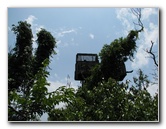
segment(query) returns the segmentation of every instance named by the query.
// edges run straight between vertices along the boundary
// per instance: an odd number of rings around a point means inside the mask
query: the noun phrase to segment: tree
[[[14,49],[10,52],[8,54],[8,59],[9,63],[8,68],[10,72],[9,73],[9,85],[8,87],[9,91],[13,89],[22,90],[20,91],[26,92],[25,90],[30,88],[31,79],[30,81],[29,77],[33,77],[32,76],[31,70],[32,71],[31,63],[33,62],[32,53],[33,48],[32,47],[32,39],[33,37],[30,24],[29,24],[26,22],[18,22],[19,25],[17,26],[13,25],[12,31],[16,34],[16,45]],[[24,80],[24,84],[23,82]]]
[[[111,77],[117,80],[121,80],[119,81],[123,80],[123,79],[126,74],[126,72],[124,72],[124,76],[122,73],[122,79],[121,78],[120,73],[121,67],[124,67],[124,61],[125,63],[128,59],[132,60],[134,53],[136,50],[136,40],[138,39],[138,35],[139,31],[137,31],[131,30],[126,38],[122,38],[116,39],[109,45],[104,45],[104,46],[99,54],[101,61],[101,70],[105,79],[108,80],[109,77]]]
[[[31,25],[26,22],[19,21],[17,25],[13,25],[12,31],[16,34],[16,45],[8,54],[8,69],[9,73],[8,80],[8,119],[11,121],[15,121],[38,120],[38,116],[39,118],[43,113],[48,111],[49,108],[48,105],[52,106],[53,103],[48,99],[48,92],[46,86],[48,86],[47,78],[49,74],[48,70],[48,66],[50,62],[50,56],[55,53],[54,48],[56,47],[56,43],[55,38],[51,35],[52,34],[44,29],[41,29],[37,34],[37,39],[38,47],[34,54],[33,55],[32,40],[33,37],[31,29]]]

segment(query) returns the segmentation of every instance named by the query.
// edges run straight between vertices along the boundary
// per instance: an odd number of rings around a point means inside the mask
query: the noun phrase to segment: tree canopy
[[[56,46],[56,42],[55,38],[51,35],[52,34],[44,29],[41,29],[37,34],[37,41],[36,41],[38,45],[37,50],[33,53],[32,43],[33,33],[32,35],[31,25],[26,22],[20,21],[17,25],[13,25],[12,31],[16,34],[16,45],[8,54],[8,68],[9,72],[8,79],[8,111],[9,115],[8,119],[11,121],[18,121],[37,120],[42,114],[48,110],[47,99],[48,101],[48,94],[46,86],[50,84],[47,82],[47,78],[49,74],[49,72],[47,71],[50,60],[50,56],[55,53],[54,49]]]

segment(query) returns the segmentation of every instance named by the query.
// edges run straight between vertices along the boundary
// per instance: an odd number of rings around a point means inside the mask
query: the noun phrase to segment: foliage
[[[35,70],[34,69],[35,73],[38,69],[38,68],[43,67],[43,66],[42,62],[46,59],[50,59],[49,58],[52,54],[56,54],[54,50],[56,42],[54,37],[49,33],[51,32],[48,32],[44,29],[40,29],[42,30],[37,33],[37,38],[38,36],[37,41],[38,47],[35,54],[35,59],[36,61],[34,66]]]
[[[31,66],[33,61],[32,52],[32,37],[33,39],[31,28],[30,30],[31,25],[26,22],[19,22],[17,23],[20,25],[16,26],[14,24],[12,29],[16,35],[16,45],[14,49],[10,52],[8,54],[8,59],[9,63],[8,68],[10,72],[9,73],[9,90],[15,89],[25,91],[25,90],[30,88],[31,86],[31,81],[28,77],[32,77],[32,72],[31,74],[32,68]],[[24,84],[23,82],[24,79]],[[16,66],[18,67],[15,67]]]
[[[136,41],[138,38],[138,33],[140,33],[136,30],[131,30],[126,38],[122,38],[116,39],[109,45],[104,45],[100,53],[99,54],[101,61],[101,70],[103,75],[106,81],[110,77],[111,77],[117,80],[123,80],[123,79],[126,74],[125,75],[126,70],[122,75],[122,79],[118,77],[121,77],[120,74],[121,71],[120,70],[122,66],[124,70],[125,69],[124,62],[125,62],[129,59],[132,60],[134,53],[136,50]]]
[[[49,115],[49,120],[56,121],[157,121],[158,119],[158,94],[156,94],[153,98],[150,94],[146,89],[141,89],[137,88],[137,84],[136,81],[132,84],[133,83],[127,81],[125,82],[118,82],[111,78],[110,77],[108,81],[104,81],[101,83],[99,83],[93,87],[89,88],[89,82],[85,83],[84,84],[83,86],[78,89],[74,97],[67,103],[66,107],[61,108],[52,110]],[[144,83],[148,81],[146,78],[141,78],[140,76],[145,76],[144,74],[140,75],[140,72],[138,72],[138,77],[134,77],[136,78],[138,82],[142,82]]]
[[[30,90],[25,93],[19,92],[15,90],[10,91],[8,94],[9,97],[8,98],[9,101],[8,104],[10,107],[8,112],[9,115],[8,119],[11,121],[21,121],[34,120],[38,120],[37,118],[41,116],[46,110],[46,105],[47,99],[46,95],[47,91],[46,85],[49,85],[46,80],[45,76],[49,73],[45,72],[47,71],[41,70],[35,75],[34,80],[33,86]],[[10,110],[12,107],[13,109],[14,110]],[[21,114],[21,118],[20,116]]]
[[[49,86],[49,82],[48,84],[47,79],[49,73],[47,70],[50,62],[50,55],[55,54],[54,49],[56,42],[54,38],[51,34],[51,33],[43,29],[37,33],[37,39],[38,47],[34,54],[33,55],[32,43],[32,39],[33,37],[31,29],[31,25],[26,22],[19,21],[17,25],[13,25],[12,31],[16,34],[16,45],[8,54],[8,69],[9,73],[8,80],[8,119],[11,121],[20,121],[35,120],[39,120],[39,117],[44,113],[48,111],[53,103],[49,100],[48,93],[46,86]]]

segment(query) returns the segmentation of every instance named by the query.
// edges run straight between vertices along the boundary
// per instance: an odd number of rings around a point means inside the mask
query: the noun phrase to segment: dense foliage
[[[50,84],[47,82],[47,78],[49,74],[47,70],[48,70],[48,66],[50,61],[50,56],[54,53],[54,47],[56,47],[56,42],[54,38],[51,34],[51,33],[43,29],[37,33],[37,41],[38,45],[37,50],[33,53],[32,43],[33,33],[32,35],[31,25],[26,22],[19,21],[17,25],[13,25],[12,31],[16,34],[16,44],[14,48],[8,53],[8,72],[9,70],[8,77],[8,118],[10,121],[14,121],[37,120],[42,114],[48,110],[47,105],[47,101],[48,99],[47,94],[48,94],[46,86]]]
[[[31,86],[31,80],[28,78],[33,76],[31,72],[33,67],[29,67],[32,65],[33,56],[32,58],[32,39],[33,37],[31,29],[29,24],[22,22],[18,22],[19,26],[15,26],[14,24],[12,29],[13,31],[16,35],[16,45],[14,49],[10,52],[8,54],[8,59],[9,63],[8,68],[10,72],[9,73],[8,78],[9,76],[9,82],[8,80],[9,86],[9,90],[15,89],[24,91],[25,90],[30,88]],[[23,82],[24,80],[24,84]]]
[[[86,84],[79,88],[76,94],[76,97],[71,99],[71,102],[67,104],[68,105],[64,108],[59,109],[55,109],[48,115],[50,116],[49,120],[58,121],[92,121],[157,121],[158,119],[158,97],[157,93],[153,98],[150,94],[146,89],[139,90],[139,89],[136,84],[132,85],[128,82],[123,83],[119,83],[114,80],[110,78],[107,82],[104,82],[96,86],[91,90],[88,89]],[[138,77],[138,81],[142,81],[144,80],[139,80],[141,76],[145,76],[143,75],[139,75]]]

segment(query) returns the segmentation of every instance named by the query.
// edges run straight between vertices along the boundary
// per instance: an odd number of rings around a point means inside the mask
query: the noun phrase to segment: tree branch
[[[158,64],[156,60],[156,57],[152,51],[153,46],[154,42],[151,41],[151,46],[149,50],[147,50],[145,51],[151,55],[153,56],[151,57],[153,60],[156,66],[158,67]]]
[[[132,73],[134,71],[132,70],[130,71],[126,71],[126,73]]]
[[[9,108],[17,114],[22,117],[26,120],[27,120],[27,117],[25,116],[21,113],[16,110],[11,106],[8,106],[8,108]]]
[[[140,26],[142,28],[140,30],[136,30],[139,32],[143,31],[144,27],[143,28],[143,24],[141,20],[141,8],[139,8],[133,9],[135,8],[131,9],[131,12],[137,17],[138,21],[138,23],[133,22],[134,24]]]

